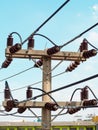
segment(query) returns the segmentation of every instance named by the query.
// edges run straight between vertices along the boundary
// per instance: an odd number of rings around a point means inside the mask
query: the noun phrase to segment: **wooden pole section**
[[[43,87],[42,85],[43,88],[42,89],[46,92],[52,91],[51,90],[51,58],[49,57],[43,57],[43,81],[42,79],[43,83]],[[43,107],[42,110],[42,130],[50,130],[51,128],[51,111]],[[49,102],[51,101],[50,97],[47,95],[46,95],[42,97],[42,101]]]

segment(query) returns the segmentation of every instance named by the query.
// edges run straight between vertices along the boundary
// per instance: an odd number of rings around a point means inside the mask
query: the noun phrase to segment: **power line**
[[[98,25],[98,21],[97,23],[87,29],[78,35],[67,42],[62,45],[61,44],[61,48],[67,45],[75,40],[80,37],[84,34],[86,33]]]
[[[84,82],[86,82],[87,81],[98,77],[98,74],[94,75],[84,79],[78,81],[67,85],[62,87],[60,87],[51,91],[47,92],[46,93],[46,94],[41,94],[29,99],[21,101],[19,102],[25,102],[29,100],[34,100],[47,94],[50,94],[56,92],[70,87],[81,83]]]
[[[27,36],[27,40],[26,38],[22,43],[23,45],[29,38],[30,37],[31,37],[41,29],[49,20],[61,10],[70,0],[66,0],[54,13],[41,24],[28,38]]]
[[[42,34],[37,33],[33,35],[37,35],[45,38],[49,41],[54,45],[56,46],[56,45],[51,39],[46,36]]]
[[[32,86],[42,83],[42,81],[37,81],[37,82],[24,86],[16,89],[12,89],[11,91],[15,91],[18,90],[23,89],[29,86]],[[10,76],[1,80],[0,81],[1,82],[13,77],[16,76],[21,73],[27,70],[28,69],[25,70],[13,75],[14,76]],[[52,78],[54,78],[63,74],[67,72],[64,71],[62,72],[52,76]],[[0,92],[0,93],[4,93],[2,92]],[[31,66],[31,68],[32,68],[32,67]]]
[[[89,31],[93,28],[97,26],[98,24],[97,22],[96,24],[95,24],[81,33],[77,36],[72,39],[64,44],[60,46],[61,48],[75,40],[81,36],[85,33]],[[20,74],[30,69],[28,67],[28,69],[23,71],[23,72],[20,72],[19,73],[14,75],[4,79],[0,80],[0,82],[4,81],[4,80],[8,79],[17,75],[20,75],[18,74],[21,73]],[[44,37],[48,40],[53,44],[56,45],[54,42],[44,35],[42,34],[35,34],[33,35],[38,35]],[[98,48],[97,48],[91,44],[91,43],[87,41],[89,45],[90,45],[97,50],[98,50]],[[12,32],[11,35],[14,33],[17,33],[15,34],[19,35],[20,39],[21,39],[20,35],[16,32]],[[2,69],[1,67],[0,70]]]
[[[0,80],[0,82],[1,82],[8,79],[12,78],[25,72],[35,67],[33,66],[31,67],[26,69],[20,72],[18,72],[18,73],[13,75]]]

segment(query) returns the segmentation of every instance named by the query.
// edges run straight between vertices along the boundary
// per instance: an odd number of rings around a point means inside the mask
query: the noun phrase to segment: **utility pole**
[[[49,57],[43,57],[43,81],[42,79],[43,83],[43,86],[42,87],[45,92],[47,92],[51,91],[51,58]],[[51,122],[50,124],[51,120],[51,111],[43,107],[42,110],[42,130],[50,130],[51,128]],[[46,95],[42,97],[42,101],[49,102],[51,102],[51,100],[49,96],[47,95]]]
[[[8,46],[5,51],[5,54],[6,58],[21,58],[30,59],[28,58],[35,59],[42,59],[43,63],[43,70],[42,74],[43,72],[42,83],[42,89],[46,92],[47,92],[51,91],[52,87],[51,86],[51,61],[54,60],[60,60],[77,61],[86,61],[86,58],[83,56],[84,52],[71,52],[61,51],[56,53],[52,55],[48,55],[47,52],[47,50],[41,50],[25,49],[21,49],[14,53],[11,53],[10,50],[11,47]],[[45,103],[50,102],[51,102],[51,98],[47,95],[43,95],[45,96],[42,96],[42,101],[38,102],[34,101],[36,102],[27,101],[27,102],[20,103],[16,105],[12,105],[12,107],[16,107],[16,108],[25,106],[26,107],[37,108],[41,108],[42,110],[42,130],[51,130],[51,110],[46,109],[45,107]],[[63,101],[65,102],[56,102],[61,106],[80,106],[82,105],[81,102],[67,102]],[[8,106],[7,105],[7,101],[4,101],[3,104],[4,107]],[[87,53],[88,55],[88,52]]]

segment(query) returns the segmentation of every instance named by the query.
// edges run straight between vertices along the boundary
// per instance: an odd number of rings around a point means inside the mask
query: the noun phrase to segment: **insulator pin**
[[[86,106],[97,105],[97,100],[93,99],[91,100],[86,100],[83,102],[83,106]]]
[[[43,60],[41,59],[37,61],[34,65],[34,67],[38,67],[37,68],[43,65]]]
[[[21,44],[17,43],[9,49],[10,53],[14,53],[20,50],[21,48]]]
[[[85,51],[83,50],[88,50],[88,41],[85,39],[83,39],[83,41],[80,46],[80,52]]]
[[[91,49],[93,50],[85,51],[83,53],[83,57],[85,58],[89,58],[96,55],[97,53],[97,51],[95,49]]]
[[[60,51],[60,47],[59,46],[55,46],[51,48],[48,48],[47,50],[47,54],[50,55],[54,54]]]
[[[34,40],[31,36],[28,40],[28,49],[30,49],[34,48]]]
[[[10,36],[7,38],[7,47],[14,45],[13,44],[13,40],[12,35],[8,35]]]
[[[89,88],[85,87],[81,90],[81,101],[87,99],[88,99],[88,89]]]
[[[70,114],[73,114],[79,111],[80,110],[82,109],[79,107],[75,108],[69,108],[67,112]]]
[[[10,91],[8,87],[6,85],[4,92],[4,98],[6,99],[10,99]]]
[[[32,98],[32,91],[29,86],[26,92],[26,95],[27,99],[30,98]]]
[[[3,68],[7,68],[10,64],[12,62],[12,58],[8,58],[3,62],[1,67]]]
[[[52,111],[56,111],[58,108],[57,104],[55,103],[46,103],[45,106],[45,108]]]

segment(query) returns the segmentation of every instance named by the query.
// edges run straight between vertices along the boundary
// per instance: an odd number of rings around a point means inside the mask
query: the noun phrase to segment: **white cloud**
[[[98,4],[94,5],[93,4],[92,10],[93,8],[93,17],[94,19],[98,19]]]
[[[91,33],[90,31],[88,38],[90,42],[98,43],[98,33],[94,31],[92,31]]]
[[[97,4],[92,7],[94,11],[98,11],[98,5]]]

